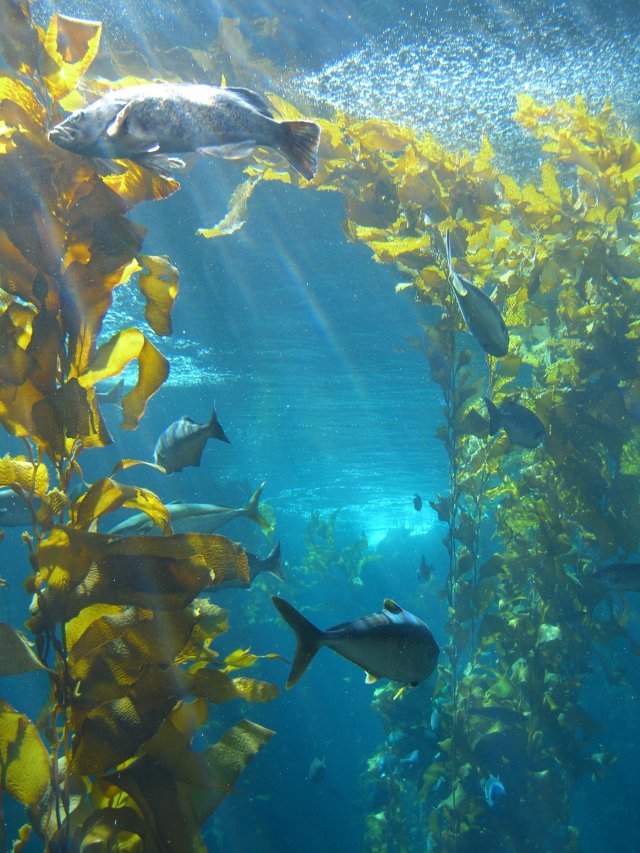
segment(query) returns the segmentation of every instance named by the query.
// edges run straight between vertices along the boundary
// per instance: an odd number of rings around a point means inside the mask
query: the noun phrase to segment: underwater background
[[[0,620],[25,634],[40,657],[59,677],[2,666],[2,714],[10,707],[39,730],[38,756],[64,756],[82,781],[82,794],[65,781],[64,765],[25,792],[20,753],[33,763],[33,742],[17,750],[13,722],[1,725],[3,850],[31,823],[19,849],[274,851],[640,851],[640,808],[636,791],[640,577],[618,583],[605,567],[622,562],[639,569],[640,381],[640,251],[638,247],[640,12],[635,2],[279,2],[31,3],[2,0],[0,8],[25,40],[25,54],[0,37],[0,288],[7,346],[1,351],[0,452],[0,483],[32,494],[52,508],[31,523],[3,528]],[[248,589],[193,590],[229,613],[202,643],[224,658],[239,650],[293,657],[294,637],[269,600],[282,595],[322,629],[379,610],[386,596],[426,621],[441,647],[438,672],[394,700],[399,684],[365,684],[362,669],[323,649],[298,685],[286,692],[287,662],[268,658],[224,675],[256,678],[256,685],[185,687],[180,695],[209,706],[180,749],[200,754],[244,718],[275,733],[241,774],[224,755],[208,768],[221,800],[201,822],[184,806],[185,789],[200,786],[172,740],[163,761],[144,747],[172,712],[143,734],[120,731],[120,717],[104,724],[131,749],[91,759],[105,735],[83,727],[105,700],[129,695],[135,676],[91,658],[95,708],[77,707],[72,687],[89,678],[61,627],[83,610],[65,610],[69,584],[56,581],[54,565],[85,583],[90,559],[108,566],[107,544],[70,535],[51,545],[59,521],[83,534],[104,533],[151,498],[123,490],[111,501],[109,477],[170,500],[242,507],[264,480],[261,509],[274,524],[268,532],[240,517],[219,532],[261,558],[280,542],[285,582],[264,572]],[[147,229],[137,258],[167,257],[180,275],[169,335],[145,320],[145,293],[124,277],[92,331],[88,363],[77,344],[75,376],[91,370],[96,350],[123,329],[135,325],[168,361],[169,371],[122,431],[119,406],[99,406],[111,444],[90,419],[86,432],[52,431],[22,412],[70,381],[47,343],[28,351],[42,370],[46,353],[55,367],[46,393],[14,353],[36,339],[37,317],[64,330],[57,341],[70,360],[74,333],[35,289],[34,269],[57,283],[78,260],[69,223],[51,201],[89,178],[75,173],[77,159],[47,142],[45,130],[78,105],[65,97],[95,98],[104,81],[130,77],[244,86],[269,96],[284,119],[300,113],[322,124],[318,176],[308,185],[273,154],[238,161],[199,157],[172,187],[117,187],[126,209],[94,208],[119,248],[130,239],[124,216]],[[448,229],[455,235],[456,267],[490,294],[510,330],[510,352],[503,360],[487,356],[466,327],[449,287],[441,239]],[[27,62],[34,31],[46,32],[55,13],[103,23],[94,57],[66,84]],[[214,406],[231,444],[209,441],[200,464],[169,476],[146,466],[116,469],[122,460],[151,460],[158,435],[182,415],[205,424]],[[538,414],[547,432],[544,444],[528,449],[489,433],[483,396],[503,401],[511,395]],[[185,835],[167,837],[159,794],[144,794],[143,781],[155,773],[152,756],[165,773],[178,764],[175,820]],[[28,223],[49,217],[62,224],[62,273],[38,263],[47,239]],[[38,622],[28,605],[49,583],[61,614]],[[139,382],[136,359],[127,358],[106,376],[123,376],[127,392]],[[183,670],[206,658],[193,639],[175,658]],[[112,251],[108,239],[92,242],[77,238],[91,258]],[[44,117],[9,80],[36,91]],[[117,809],[126,809],[129,828],[116,838]],[[86,606],[119,608],[130,602],[106,598]],[[134,646],[137,679],[149,662]],[[47,488],[35,487],[42,463],[49,469]],[[47,495],[57,486],[69,498],[56,505]],[[504,796],[491,797],[490,779],[502,782]],[[94,512],[83,516],[82,496],[89,492]],[[25,434],[42,457],[25,455]]]

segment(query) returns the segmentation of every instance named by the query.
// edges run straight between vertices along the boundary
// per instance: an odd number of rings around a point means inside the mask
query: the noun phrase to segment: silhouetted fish
[[[420,511],[422,508],[423,504],[421,496],[417,493],[416,493],[413,498],[413,505],[416,511]]]
[[[303,120],[277,122],[273,117],[268,103],[256,93],[247,89],[184,83],[174,84],[153,83],[111,91],[87,106],[75,111],[49,131],[48,138],[60,147],[78,154],[100,158],[131,159],[148,169],[163,174],[185,166],[183,160],[169,155],[195,152],[227,159],[244,158],[259,146],[276,149],[307,179],[312,179],[316,171],[320,129],[317,123]]]
[[[450,234],[447,230],[445,241],[450,283],[466,324],[472,334],[484,350],[491,355],[498,357],[504,356],[508,352],[509,340],[508,330],[500,313],[489,297],[471,281],[455,272],[452,259]]]
[[[487,803],[490,808],[495,808],[501,805],[506,795],[506,789],[498,776],[494,776],[491,773],[488,778],[482,782],[484,792]]]
[[[434,571],[433,566],[427,563],[424,555],[422,555],[420,565],[417,573],[417,577],[420,582],[427,583],[431,580]]]
[[[119,381],[110,387],[108,391],[104,392],[96,392],[96,398],[101,405],[107,404],[111,404],[121,408],[124,394],[124,380],[120,379]]]
[[[213,533],[232,520],[243,516],[256,523],[264,529],[271,529],[271,524],[259,511],[259,500],[265,483],[261,484],[245,506],[237,508],[207,504],[176,502],[171,502],[165,505],[169,511],[171,524],[175,533],[201,532]],[[146,534],[156,532],[160,533],[160,529],[154,524],[146,513],[138,512],[113,527],[109,532],[113,534],[128,535]]]
[[[509,440],[512,444],[531,449],[543,442],[546,434],[545,426],[535,413],[529,409],[512,400],[506,400],[501,403],[499,408],[485,396],[484,401],[487,407],[489,415],[489,434],[494,435],[500,428],[504,428]]]
[[[163,467],[167,473],[179,471],[188,466],[199,467],[204,446],[210,437],[229,443],[229,440],[219,422],[214,407],[209,424],[199,424],[185,416],[171,424],[158,438],[154,451],[154,462]]]
[[[249,583],[244,583],[235,577],[221,582],[216,585],[215,592],[221,589],[234,588],[249,588],[257,576],[264,572],[270,573],[284,583],[285,578],[282,572],[280,543],[277,543],[270,553],[265,558],[261,558],[247,551],[247,556],[249,571]]]
[[[390,599],[385,599],[382,612],[372,614],[347,623],[337,625],[325,631],[320,630],[311,623],[288,602],[273,595],[272,602],[296,634],[297,642],[295,657],[287,684],[288,690],[300,679],[313,657],[322,646],[327,646],[365,670],[368,684],[384,677],[406,684],[416,685],[431,674],[435,668],[439,653],[439,648],[430,630],[424,622],[402,608]]]
[[[618,592],[640,592],[640,564],[636,563],[625,563],[620,562],[601,566],[593,574],[596,577],[612,589]],[[0,524],[3,523],[0,516]]]

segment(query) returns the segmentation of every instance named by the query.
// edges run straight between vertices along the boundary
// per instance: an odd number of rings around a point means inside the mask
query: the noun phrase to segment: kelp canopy
[[[152,491],[103,477],[72,501],[68,490],[74,474],[82,478],[81,453],[111,443],[95,391],[96,382],[119,375],[131,361],[138,361],[138,380],[123,399],[123,429],[135,429],[148,401],[168,377],[169,365],[157,348],[135,327],[123,329],[98,346],[98,338],[116,287],[132,287],[134,275],[145,298],[147,323],[158,336],[171,335],[171,312],[178,288],[178,273],[168,259],[141,254],[144,230],[126,216],[139,201],[162,199],[179,188],[176,182],[150,175],[131,164],[113,164],[112,174],[98,174],[94,162],[65,154],[47,142],[46,131],[56,117],[79,101],[77,88],[98,51],[102,25],[54,15],[46,32],[32,23],[28,2],[3,1],[0,46],[8,70],[0,78],[0,420],[9,434],[24,437],[26,454],[0,459],[0,486],[12,488],[31,509],[33,533],[25,536],[32,572],[25,584],[34,597],[26,627],[35,636],[35,646],[10,625],[1,624],[0,675],[38,671],[50,682],[51,700],[35,724],[4,701],[0,706],[0,764],[3,789],[27,806],[29,819],[13,849],[20,850],[34,830],[49,850],[204,850],[200,827],[230,791],[243,768],[274,732],[244,719],[200,753],[192,748],[193,735],[206,723],[209,705],[237,698],[255,702],[271,701],[278,693],[276,686],[235,674],[259,658],[241,649],[219,662],[211,644],[227,627],[228,613],[201,595],[230,579],[249,582],[247,555],[240,546],[219,535],[172,534],[168,509]],[[96,532],[101,519],[121,506],[145,512],[166,536],[120,538]],[[116,471],[139,463],[124,459]]]
[[[441,711],[439,754],[420,782],[425,821],[416,821],[412,836],[396,829],[403,816],[392,812],[368,824],[370,850],[415,849],[416,844],[460,851],[511,844],[533,850],[575,849],[578,831],[569,825],[571,783],[584,771],[599,777],[615,757],[591,744],[598,726],[578,700],[593,643],[626,636],[623,626],[597,609],[603,591],[590,574],[591,562],[637,551],[640,539],[638,402],[640,314],[637,199],[640,177],[640,147],[607,104],[594,115],[580,99],[545,107],[522,95],[514,119],[541,144],[541,171],[527,183],[498,171],[488,137],[475,155],[447,150],[433,139],[388,122],[354,120],[342,113],[320,121],[323,131],[318,175],[304,187],[344,194],[347,236],[369,245],[377,262],[397,264],[417,299],[439,310],[439,318],[425,328],[425,355],[444,397],[444,421],[438,433],[449,457],[450,489],[432,503],[447,528],[449,633],[438,691]],[[44,131],[64,110],[79,106],[78,82],[97,94],[107,86],[86,78],[99,46],[100,25],[53,16],[46,33],[32,24],[27,3],[4,0],[0,47],[9,71],[0,78],[0,324],[0,419],[9,433],[28,438],[26,455],[0,461],[0,483],[16,490],[33,510],[33,537],[29,538],[34,604],[26,627],[35,635],[35,650],[22,634],[3,624],[2,673],[39,670],[51,682],[51,706],[37,725],[4,703],[0,710],[0,759],[4,789],[29,807],[30,824],[51,849],[84,848],[99,840],[116,850],[203,850],[199,827],[231,788],[241,769],[273,733],[244,720],[201,754],[190,745],[210,703],[241,697],[264,702],[276,695],[273,686],[230,674],[256,657],[235,653],[220,670],[210,643],[226,626],[226,613],[198,596],[226,577],[247,577],[246,553],[221,536],[170,535],[168,512],[156,495],[105,476],[73,502],[67,494],[82,451],[109,443],[94,387],[137,359],[139,380],[123,401],[123,427],[134,428],[169,371],[165,358],[137,328],[123,329],[99,347],[98,336],[115,287],[139,285],[147,301],[147,322],[159,336],[171,334],[170,316],[178,285],[177,272],[166,259],[142,256],[143,230],[126,217],[138,202],[164,198],[179,187],[124,161],[99,174],[94,163],[52,148]],[[447,283],[441,237],[450,230],[461,270],[492,295],[510,329],[510,354],[499,360],[484,357],[464,329]],[[531,451],[512,448],[503,433],[489,442],[481,396],[516,397],[539,414],[548,432],[544,445]],[[241,228],[253,190],[263,182],[303,183],[273,162],[253,159],[223,221],[200,233],[213,238]],[[143,510],[168,533],[164,538],[133,537],[123,541],[95,531],[104,514],[122,506]],[[499,770],[512,794],[508,822],[487,822],[479,782]],[[293,106],[271,95],[272,106],[284,118],[299,117]]]

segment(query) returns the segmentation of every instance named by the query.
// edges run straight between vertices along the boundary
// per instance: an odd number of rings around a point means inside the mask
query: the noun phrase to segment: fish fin
[[[216,157],[224,159],[242,159],[249,156],[254,150],[256,146],[255,140],[247,140],[237,143],[230,143],[219,145],[201,147],[197,149],[198,153],[208,156]]]
[[[365,679],[365,683],[368,684],[372,684],[377,682],[378,681],[378,677],[371,674],[372,673],[366,672]]]
[[[489,417],[489,434],[494,435],[500,428],[502,424],[502,417],[500,411],[490,399],[483,397],[484,401],[488,411]]]
[[[121,133],[125,121],[131,109],[132,101],[129,101],[116,115],[116,116],[108,126],[106,130],[106,135],[109,139],[113,139]]]
[[[240,87],[225,87],[225,91],[231,92],[235,94],[250,106],[264,116],[273,119],[270,104],[258,94],[248,89]]]
[[[451,286],[456,296],[463,297],[467,295],[467,290],[463,283],[463,279],[454,270],[451,246],[451,232],[447,229],[445,236],[445,240],[446,254],[449,273],[449,278]]]
[[[122,401],[124,393],[124,379],[121,379],[107,391],[103,393],[99,397],[99,402],[101,405],[106,404],[111,404],[122,408]]]
[[[171,178],[170,172],[177,170],[185,169],[186,163],[183,159],[158,153],[143,153],[129,156],[130,158],[148,170],[162,177]]]
[[[266,530],[271,530],[272,526],[268,520],[259,512],[259,500],[263,489],[266,484],[265,480],[261,485],[254,493],[247,504],[242,511],[245,516],[256,523],[262,528]]]
[[[318,150],[320,135],[320,127],[316,122],[301,120],[280,122],[281,134],[281,140],[277,147],[282,154],[301,175],[308,180],[312,180],[316,174]]]
[[[297,641],[297,645],[294,660],[286,686],[288,690],[301,678],[312,659],[322,645],[323,633],[310,622],[290,604],[283,599],[272,595],[271,600],[282,616],[295,633]]]
[[[264,560],[265,564],[265,570],[267,571],[284,583],[285,579],[282,571],[281,558],[281,550],[280,543],[278,542]]]
[[[226,435],[217,417],[216,411],[214,405],[208,426],[211,437],[230,444],[230,441]]]
[[[396,614],[402,613],[402,609],[393,599],[385,598],[383,602],[383,609]]]

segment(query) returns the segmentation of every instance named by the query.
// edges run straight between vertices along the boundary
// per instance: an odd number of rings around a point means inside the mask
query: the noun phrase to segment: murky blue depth
[[[180,270],[180,294],[173,314],[174,338],[158,343],[171,362],[171,373],[136,432],[119,432],[117,410],[104,410],[116,444],[82,460],[88,481],[107,474],[120,457],[149,458],[161,429],[182,415],[204,422],[214,404],[231,444],[209,443],[200,466],[166,478],[153,471],[136,472],[136,481],[169,500],[240,504],[265,479],[264,501],[276,511],[276,531],[298,607],[311,609],[313,619],[323,627],[379,609],[386,595],[419,614],[437,634],[446,619],[446,601],[437,594],[446,574],[442,532],[428,501],[447,487],[446,457],[433,434],[441,420],[441,400],[423,355],[412,344],[432,315],[394,287],[403,279],[391,265],[376,265],[367,246],[348,243],[343,230],[343,200],[340,194],[303,192],[264,181],[251,196],[247,225],[233,236],[208,241],[194,233],[221,220],[245,164],[201,159],[182,179],[182,190],[166,201],[135,209],[131,217],[149,228],[144,252],[167,255]],[[121,34],[134,43],[137,29],[152,43],[155,37],[200,47],[215,37],[221,13],[244,21],[275,14],[281,21],[280,39],[265,43],[265,53],[288,75],[263,87],[293,98],[296,91],[323,110],[337,107],[363,117],[376,116],[432,132],[445,144],[476,146],[486,131],[501,159],[526,172],[532,154],[510,119],[518,90],[553,99],[583,93],[597,106],[608,96],[631,124],[637,123],[640,82],[640,8],[636,2],[600,3],[499,3],[343,3],[312,3],[114,3],[107,12],[97,3],[33,4],[45,20],[51,9],[105,21],[105,43]],[[210,823],[210,849],[233,853],[337,853],[363,849],[365,818],[375,807],[366,761],[380,749],[384,734],[360,669],[322,650],[299,685],[268,706],[223,705],[212,712],[212,740],[244,715],[279,732],[253,763]],[[585,853],[639,851],[640,827],[635,781],[639,754],[632,693],[626,691],[613,709],[604,699],[598,675],[589,687],[592,711],[604,721],[600,740],[621,756],[615,775],[596,785],[585,778],[576,788],[574,817]],[[365,533],[374,560],[365,568],[360,586],[330,575],[309,593],[297,573],[305,556],[304,535],[313,510],[325,516],[338,509],[338,542],[345,547]],[[222,637],[224,654],[249,641],[254,652],[293,654],[293,636],[276,614],[268,596],[288,591],[269,577],[250,591],[221,593],[217,600],[232,611],[230,631]],[[121,329],[125,317],[140,325],[144,306],[122,287],[109,322]],[[272,545],[243,519],[222,531],[263,556]],[[9,580],[19,589],[25,552],[16,532],[6,532]],[[416,583],[421,554],[435,564],[436,578],[427,588]],[[326,757],[326,776],[320,785],[307,781],[308,766],[315,757]],[[288,666],[271,660],[259,675],[284,685]],[[407,805],[407,820],[427,820],[425,810]],[[20,443],[4,438],[1,452],[22,452]],[[23,604],[20,591],[11,601],[11,620]],[[411,503],[416,491],[424,498],[421,513]],[[604,820],[597,817],[603,799],[609,803]],[[418,789],[408,780],[408,800]],[[37,709],[37,693],[25,697]],[[422,684],[426,702],[432,689]]]

